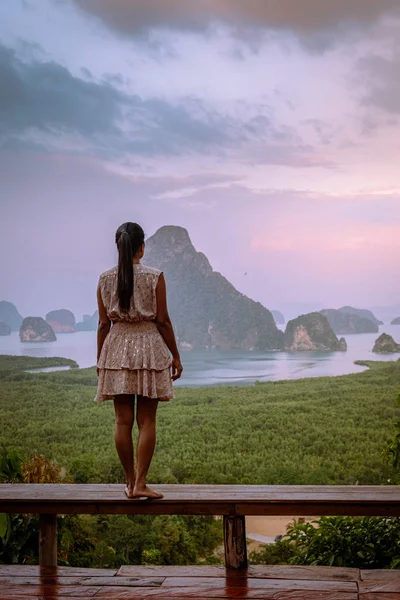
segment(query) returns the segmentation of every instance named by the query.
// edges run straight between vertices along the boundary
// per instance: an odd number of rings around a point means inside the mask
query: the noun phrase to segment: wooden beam
[[[224,515],[223,519],[224,531],[225,561],[226,568],[235,569],[246,569],[248,565],[247,560],[247,553],[245,527],[245,516],[241,515],[229,516]]]
[[[39,519],[39,564],[42,566],[57,566],[57,514],[40,514]]]
[[[123,484],[0,484],[0,512],[44,514],[145,514],[236,515],[282,515],[292,516],[305,515],[386,516],[400,516],[400,486],[325,486],[217,485],[213,486],[188,484],[184,485],[166,484],[157,486],[164,495],[163,500],[141,501],[132,501],[125,496]]]

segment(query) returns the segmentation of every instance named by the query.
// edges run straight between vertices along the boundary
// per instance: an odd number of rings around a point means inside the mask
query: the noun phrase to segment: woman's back
[[[139,263],[132,265],[134,277],[134,289],[130,304],[129,310],[125,312],[121,311],[119,304],[118,289],[118,267],[116,266],[100,275],[99,283],[100,293],[108,316],[111,321],[123,321],[132,322],[145,320],[150,321],[154,320],[157,315],[157,310],[156,289],[161,271],[157,269]]]

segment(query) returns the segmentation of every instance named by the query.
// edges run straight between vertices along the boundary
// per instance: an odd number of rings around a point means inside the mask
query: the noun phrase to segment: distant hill
[[[284,338],[284,349],[292,351],[347,351],[347,345],[344,338],[338,340],[326,317],[319,312],[315,312],[304,315],[301,315],[295,319],[289,321],[286,327]]]
[[[97,310],[92,314],[94,315],[83,315],[83,321],[76,324],[76,327],[77,331],[94,331],[97,329],[98,325],[98,312]]]
[[[231,283],[219,273],[214,271],[205,255],[196,251],[185,228],[174,226],[164,226],[146,241],[146,249],[144,263],[164,271],[167,284],[168,304],[180,347],[194,348],[247,349],[269,350],[282,348],[283,333],[277,329],[272,313],[259,303],[254,301],[237,291]]]
[[[336,334],[374,333],[379,332],[379,326],[369,319],[362,317],[357,314],[348,313],[341,310],[330,309],[326,309],[319,312],[327,318],[330,325]]]
[[[396,318],[391,321],[392,326],[393,325],[400,325],[400,317],[398,317]]]
[[[12,334],[11,333],[11,329],[8,324],[4,323],[5,322],[0,321],[0,336],[4,336]]]
[[[397,344],[393,338],[393,337],[385,333],[382,333],[377,340],[376,340],[372,351],[375,353],[400,353],[400,344]]]
[[[46,322],[50,325],[55,333],[71,333],[76,331],[76,326],[75,317],[72,312],[66,309],[57,309],[59,310],[54,310],[47,313],[45,318]]]
[[[23,319],[16,308],[15,305],[10,302],[4,301],[0,301],[0,320],[4,323],[9,326],[12,331],[19,331]]]
[[[377,319],[371,311],[366,309],[360,309],[349,306],[345,306],[337,310],[343,313],[351,314],[355,314],[361,317],[368,319],[374,323],[379,326],[383,324],[383,322]]]
[[[285,324],[285,320],[284,316],[280,311],[276,310],[271,310],[271,314],[273,315],[274,319],[277,324]]]
[[[41,317],[27,317],[23,319],[19,333],[21,342],[49,342],[56,341],[56,336],[51,326]]]

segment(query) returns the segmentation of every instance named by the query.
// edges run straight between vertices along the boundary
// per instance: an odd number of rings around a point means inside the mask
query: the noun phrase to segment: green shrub
[[[377,568],[400,568],[400,517],[337,517],[322,517],[310,523],[294,522],[288,529],[282,540],[274,545],[268,545],[259,552],[253,552],[250,557],[252,563],[310,565],[319,565],[370,569]]]

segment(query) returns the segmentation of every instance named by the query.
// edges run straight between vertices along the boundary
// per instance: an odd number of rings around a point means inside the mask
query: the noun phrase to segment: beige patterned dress
[[[98,388],[94,402],[101,402],[121,394],[135,394],[150,398],[157,398],[162,401],[170,400],[174,395],[170,370],[171,358],[169,351],[154,322],[157,313],[156,288],[161,271],[141,264],[133,264],[134,274],[134,291],[128,313],[120,312],[117,291],[117,266],[101,274],[99,281],[101,297],[108,316],[113,324],[104,342],[97,366],[99,370]]]

